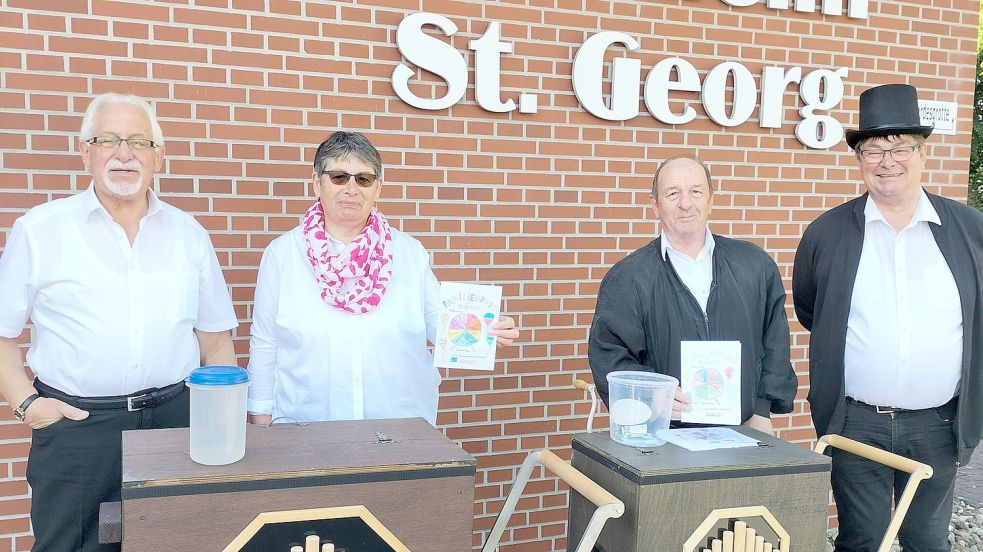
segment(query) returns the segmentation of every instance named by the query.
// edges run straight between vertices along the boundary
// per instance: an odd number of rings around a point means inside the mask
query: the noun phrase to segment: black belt
[[[872,405],[855,399],[848,396],[845,399],[847,404],[853,405],[872,410],[880,414],[892,414],[910,412],[920,412],[932,410],[942,410],[955,405],[958,397],[953,398],[947,403],[940,406],[922,409],[905,409],[896,407],[877,405]]]
[[[176,397],[184,391],[186,387],[184,381],[160,388],[153,388],[139,391],[130,395],[95,397],[82,397],[69,395],[36,379],[34,385],[38,393],[42,397],[54,398],[81,409],[86,410],[97,410],[124,409],[131,412],[160,405]]]

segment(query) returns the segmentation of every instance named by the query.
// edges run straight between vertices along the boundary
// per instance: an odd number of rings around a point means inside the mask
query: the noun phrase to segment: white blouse
[[[260,414],[271,414],[276,422],[422,417],[435,425],[440,377],[426,344],[434,340],[440,293],[439,284],[430,267],[429,254],[418,240],[392,228],[393,276],[379,306],[365,314],[352,314],[330,306],[323,299],[308,259],[302,229],[298,227],[274,240],[265,250],[258,273],[250,345],[248,411]]]

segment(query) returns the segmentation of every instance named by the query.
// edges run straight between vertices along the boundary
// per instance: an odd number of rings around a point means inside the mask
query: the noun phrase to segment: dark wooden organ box
[[[194,464],[188,454],[189,434],[187,429],[128,431],[123,434],[122,493],[122,548],[124,552],[145,552],[151,550],[222,551],[259,513],[363,505],[409,549],[436,552],[460,552],[472,549],[475,459],[422,419],[325,422],[247,427],[246,457],[225,467]]]
[[[692,452],[670,443],[645,451],[614,442],[606,432],[574,435],[572,465],[624,502],[627,510],[621,518],[609,520],[600,535],[596,549],[600,552],[680,552],[684,544],[715,509],[761,506],[767,508],[790,535],[791,550],[812,551],[825,549],[830,462],[828,457],[746,428],[734,428],[740,432],[758,439],[764,446]],[[569,542],[578,542],[593,510],[593,506],[577,493],[571,492],[569,515]],[[762,519],[741,519],[777,545],[777,536]],[[716,527],[708,536],[718,536]]]

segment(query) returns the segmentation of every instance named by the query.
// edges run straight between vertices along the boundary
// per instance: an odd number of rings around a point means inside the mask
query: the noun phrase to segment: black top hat
[[[855,148],[856,144],[865,138],[906,134],[919,134],[927,138],[932,132],[934,127],[921,125],[916,88],[906,84],[888,84],[867,89],[860,96],[860,128],[856,130],[847,130],[845,134],[847,142],[851,149]]]

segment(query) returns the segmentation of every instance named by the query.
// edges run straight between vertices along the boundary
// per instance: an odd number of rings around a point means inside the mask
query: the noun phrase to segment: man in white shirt
[[[86,191],[36,207],[15,222],[0,262],[0,394],[33,431],[27,478],[32,488],[32,522],[36,540],[32,550],[75,552],[114,549],[97,543],[99,503],[119,500],[121,479],[121,431],[188,425],[188,393],[182,380],[199,364],[236,364],[230,332],[238,323],[208,233],[188,215],[162,202],[149,188],[165,156],[162,133],[149,104],[134,96],[105,94],[94,99],[83,117],[79,148],[92,183]],[[16,340],[29,319],[35,324],[27,362],[37,379],[27,376]]]
[[[951,517],[953,486],[957,466],[969,459],[983,430],[983,337],[974,323],[981,320],[981,296],[978,284],[983,274],[983,215],[967,206],[925,192],[920,185],[926,159],[925,140],[933,129],[920,123],[916,89],[908,85],[894,84],[871,88],[860,95],[860,129],[848,131],[845,138],[855,153],[867,193],[822,215],[806,229],[796,254],[793,279],[794,304],[798,319],[811,333],[809,402],[818,435],[836,433],[929,464],[935,475],[920,485],[898,535],[905,552],[948,552],[948,525]],[[875,551],[888,528],[893,498],[899,497],[908,479],[907,474],[839,450],[833,450],[832,487],[840,518],[836,551]]]
[[[773,432],[770,414],[791,412],[798,383],[790,363],[788,322],[785,312],[785,290],[776,264],[763,250],[750,243],[711,234],[707,225],[713,196],[709,168],[694,156],[669,158],[660,165],[654,178],[651,205],[663,228],[662,236],[616,263],[606,275],[600,287],[589,342],[589,359],[597,388],[606,405],[608,400],[607,374],[622,370],[655,372],[681,378],[681,344],[685,341],[739,341],[741,346],[740,419],[745,425],[767,433]],[[690,407],[689,396],[677,391],[672,416],[677,421]]]

